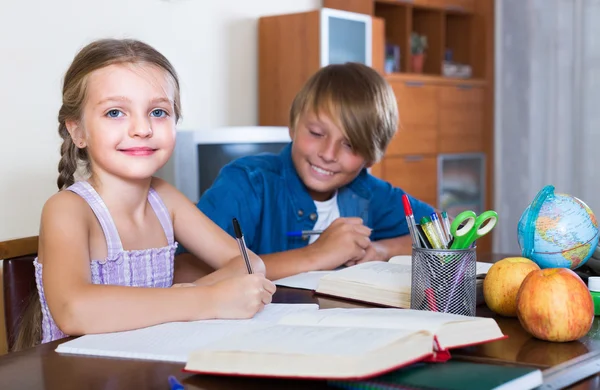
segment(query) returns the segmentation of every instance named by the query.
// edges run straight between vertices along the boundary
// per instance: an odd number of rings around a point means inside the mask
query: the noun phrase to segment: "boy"
[[[273,280],[311,270],[327,270],[372,260],[387,260],[394,255],[410,253],[412,244],[402,205],[403,191],[369,174],[367,169],[380,159],[397,129],[398,119],[397,104],[391,87],[374,69],[357,63],[325,66],[311,77],[293,101],[290,114],[290,134],[292,141],[279,155],[265,154],[240,158],[224,167],[210,189],[205,192],[197,204],[200,210],[233,236],[232,217],[239,220],[248,248],[261,256],[265,263],[268,278]],[[432,207],[414,198],[410,198],[416,220],[435,211]],[[323,230],[323,234],[306,237],[288,237],[288,231]]]

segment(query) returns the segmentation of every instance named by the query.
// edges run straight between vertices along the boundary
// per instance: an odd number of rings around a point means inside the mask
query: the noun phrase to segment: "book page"
[[[278,324],[301,325],[322,327],[331,326],[336,327],[340,326],[382,329],[426,330],[435,335],[443,325],[453,322],[466,322],[477,321],[479,318],[444,313],[406,309],[384,308],[362,308],[350,309],[335,308],[294,314],[283,317]]]
[[[409,266],[412,266],[412,255],[401,255],[399,256],[395,256],[389,259],[389,263],[396,264],[401,264]],[[476,262],[476,274],[487,274],[493,263],[480,262]]]
[[[179,362],[186,363],[189,353],[208,344],[259,328],[272,325],[285,315],[305,311],[318,311],[318,306],[314,304],[271,304],[266,306],[264,310],[256,314],[253,319],[235,320],[207,320],[188,322],[172,322],[135,330],[101,334],[86,335],[59,345],[55,351],[62,353],[67,353],[98,356],[104,356]]]
[[[306,355],[313,355],[354,356],[378,349],[398,339],[406,337],[416,332],[394,329],[379,329],[340,327],[326,327],[322,328],[309,326],[288,326],[277,325],[269,327],[262,328],[202,347],[202,352],[211,351],[250,352],[261,353],[271,353],[295,355],[299,354]]]
[[[317,311],[320,307],[316,304],[292,304],[272,303],[265,306],[264,310],[257,313],[253,318],[237,320],[223,319],[219,319],[196,321],[196,323],[202,322],[211,323],[219,323],[230,324],[234,322],[239,324],[260,322],[273,323],[277,323],[282,318],[290,314],[308,311]]]
[[[321,280],[341,280],[363,284],[376,286],[381,288],[395,291],[403,289],[410,290],[411,282],[411,265],[391,264],[387,262],[377,261],[373,261],[349,267],[324,276]]]
[[[273,282],[278,286],[288,287],[300,289],[314,290],[318,287],[318,283],[321,278],[322,277],[336,271],[309,271],[311,272],[306,272],[276,280]]]

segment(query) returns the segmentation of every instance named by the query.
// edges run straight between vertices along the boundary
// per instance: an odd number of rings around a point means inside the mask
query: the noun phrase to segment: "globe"
[[[575,269],[585,264],[594,252],[599,240],[599,232],[597,220],[591,209],[581,200],[571,195],[554,192],[554,186],[547,185],[536,196],[532,203],[525,209],[518,223],[518,241],[523,256],[535,262],[542,268],[566,268]]]

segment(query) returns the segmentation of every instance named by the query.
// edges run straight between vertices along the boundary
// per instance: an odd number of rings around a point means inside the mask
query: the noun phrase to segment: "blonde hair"
[[[93,42],[84,47],[75,57],[64,78],[62,94],[62,105],[59,111],[58,118],[59,126],[58,131],[63,141],[61,148],[61,159],[58,166],[59,176],[56,182],[60,191],[74,183],[74,176],[80,163],[88,172],[90,168],[88,154],[86,148],[78,148],[72,140],[66,126],[67,121],[81,119],[84,104],[86,97],[87,79],[93,71],[115,64],[147,64],[154,65],[166,71],[174,83],[175,91],[174,101],[175,119],[179,119],[181,115],[180,102],[180,90],[178,77],[172,64],[160,53],[152,47],[140,41],[129,39],[102,39]]]
[[[290,112],[290,127],[295,130],[300,116],[310,113],[317,115],[324,114],[330,117],[342,131],[355,152],[363,157],[367,162],[372,163],[378,162],[383,156],[387,147],[397,130],[398,124],[398,111],[396,99],[392,89],[382,76],[373,69],[360,63],[331,64],[322,68],[309,79],[293,101]]]

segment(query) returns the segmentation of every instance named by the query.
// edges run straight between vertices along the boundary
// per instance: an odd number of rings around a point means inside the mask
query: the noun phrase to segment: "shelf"
[[[385,75],[385,78],[392,81],[400,80],[407,81],[411,81],[443,85],[454,85],[485,86],[487,82],[483,79],[474,78],[466,79],[462,79],[445,77],[438,75],[431,75],[401,72],[399,73],[390,73]]]
[[[385,3],[386,4],[377,4],[374,11],[376,16],[384,20],[385,28],[385,43],[395,45],[400,48],[400,70],[404,70],[409,69],[410,57],[410,34],[412,26],[412,21],[411,8],[404,6],[393,5]]]
[[[468,14],[473,13],[474,4],[474,0],[375,0],[374,2],[375,8],[383,4],[394,6],[410,6],[419,9],[427,9],[445,11],[451,13],[455,13]]]
[[[425,9],[421,9],[413,8],[412,31],[416,32],[427,37],[428,48],[427,48],[423,71],[426,74],[441,75],[441,71],[445,44],[444,32],[444,14],[441,10]]]

